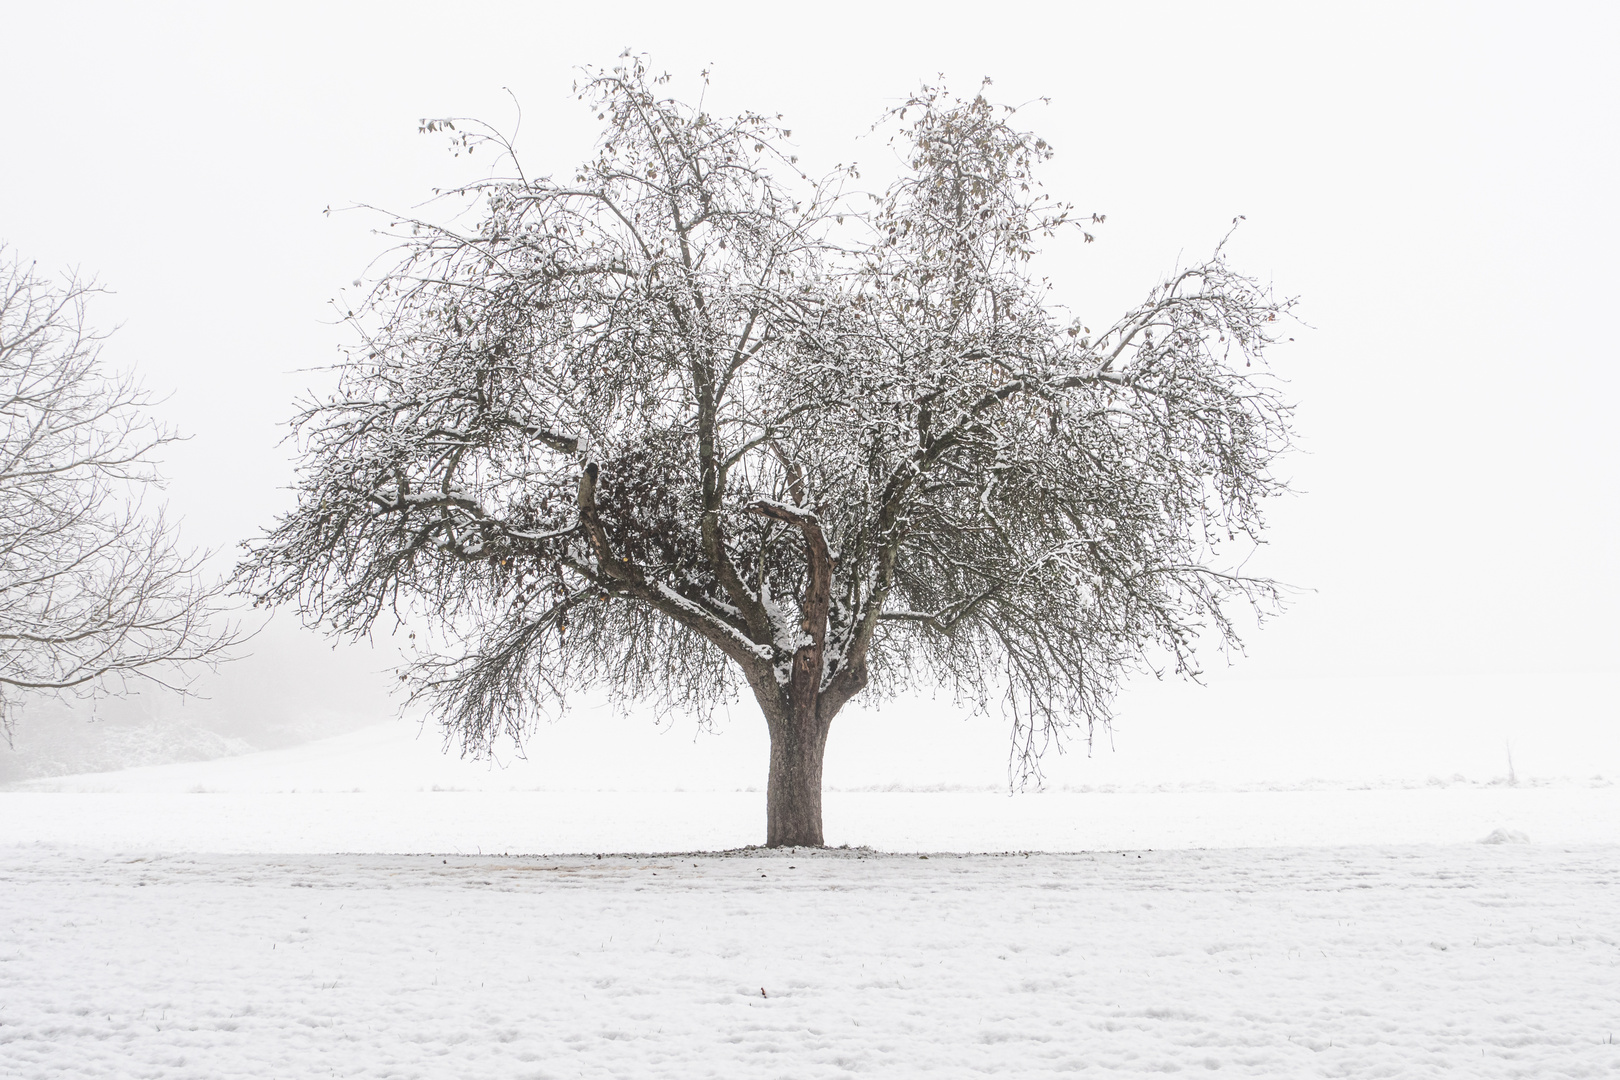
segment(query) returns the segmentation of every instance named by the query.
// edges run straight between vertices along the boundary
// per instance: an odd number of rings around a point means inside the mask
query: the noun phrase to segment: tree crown
[[[361,339],[345,360],[337,393],[307,405],[295,421],[303,450],[298,507],[250,549],[241,573],[263,602],[290,601],[339,632],[362,633],[406,600],[433,612],[450,638],[405,674],[471,748],[521,728],[568,687],[595,684],[702,713],[747,684],[774,724],[805,703],[826,720],[868,684],[885,693],[927,677],[982,705],[1003,694],[1017,718],[1014,765],[1027,770],[1054,732],[1103,720],[1119,675],[1158,651],[1186,674],[1202,631],[1236,642],[1229,601],[1275,602],[1275,586],[1216,567],[1211,555],[1223,540],[1261,538],[1264,499],[1285,490],[1271,466],[1289,442],[1288,407],[1255,369],[1290,304],[1215,258],[1161,281],[1141,304],[1095,334],[1054,307],[1028,266],[1044,236],[1093,223],[1043,195],[1035,174],[1052,150],[981,93],[964,100],[927,86],[888,117],[906,170],[865,206],[849,193],[851,169],[814,181],[801,172],[776,121],[752,114],[723,119],[671,100],[633,57],[579,87],[604,126],[594,157],[564,180],[504,175],[464,188],[483,209],[473,230],[411,219],[395,263],[352,317]],[[512,146],[493,130],[451,120],[423,122],[466,148],[491,144],[516,168]]]
[[[181,690],[187,665],[225,660],[240,635],[223,618],[220,585],[202,581],[203,555],[180,548],[175,527],[149,500],[162,483],[153,455],[178,436],[151,418],[152,399],[131,376],[108,371],[99,360],[104,336],[91,329],[86,312],[99,287],[72,275],[54,282],[0,246],[0,574],[0,726],[9,735],[16,705],[27,695],[73,693],[87,695],[120,691],[134,678]]]

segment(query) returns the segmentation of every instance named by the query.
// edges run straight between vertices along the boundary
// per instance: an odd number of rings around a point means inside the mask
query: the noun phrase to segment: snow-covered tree
[[[90,329],[85,310],[97,287],[76,277],[50,281],[0,246],[0,726],[9,734],[17,706],[26,695],[118,692],[133,678],[183,689],[186,665],[221,660],[237,634],[217,617],[221,586],[208,584],[199,576],[201,556],[179,548],[176,530],[148,497],[161,484],[153,454],[177,437],[150,417],[150,398],[130,376],[109,372],[98,361],[103,336]]]
[[[770,727],[767,844],[821,845],[821,762],[832,720],[857,693],[893,694],[918,680],[949,687],[981,707],[1001,698],[1013,717],[1013,773],[1026,776],[1052,738],[1105,721],[1120,675],[1147,662],[1190,673],[1201,634],[1235,643],[1230,601],[1272,606],[1274,586],[1225,567],[1216,545],[1258,541],[1265,499],[1284,489],[1270,467],[1289,441],[1288,410],[1256,367],[1287,307],[1221,257],[1170,276],[1115,322],[1092,329],[1055,308],[1029,263],[1043,237],[1093,225],[1042,194],[1034,173],[1051,151],[1005,108],[926,87],[888,118],[906,171],[881,196],[852,196],[852,169],[812,182],[785,149],[790,133],[760,114],[723,118],[672,100],[632,58],[580,88],[604,125],[594,158],[565,178],[526,176],[501,135],[461,121],[424,121],[463,149],[493,148],[514,174],[474,185],[475,227],[404,220],[398,260],[350,315],[361,336],[342,364],[339,390],[300,412],[299,505],[249,550],[241,575],[262,603],[290,602],[335,632],[364,633],[385,613],[432,617],[439,646],[422,649],[401,675],[469,749],[516,737],[569,688],[603,684],[622,697],[705,713],[747,686]]]

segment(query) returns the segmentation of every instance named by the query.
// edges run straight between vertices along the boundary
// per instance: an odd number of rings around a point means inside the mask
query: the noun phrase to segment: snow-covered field
[[[640,792],[386,791],[342,793],[0,792],[0,847],[44,843],[122,852],[345,853],[542,853],[719,850],[760,843],[764,834],[764,795],[757,792]],[[1542,845],[1620,844],[1620,785],[1600,787],[1430,787],[1414,789],[1145,792],[1053,792],[1015,796],[993,792],[828,792],[824,797],[827,842],[902,852],[1066,851],[1473,843],[1501,828],[1521,832]]]
[[[1474,845],[921,857],[850,852],[539,859],[441,856],[126,856],[39,845],[0,850],[0,1073],[8,1077],[741,1077],[1126,1075],[1211,1070],[1253,1076],[1620,1076],[1620,846]]]
[[[1620,1064],[1620,788],[1600,777],[1537,783],[1431,782],[1135,785],[1012,796],[991,789],[827,792],[827,837],[846,851],[680,855],[741,847],[763,835],[763,794],[722,786],[753,771],[744,757],[702,790],[602,790],[621,770],[557,785],[564,764],[497,770],[444,759],[435,748],[380,729],[265,754],[24,782],[0,792],[0,1077],[742,1077],[1114,1075],[1185,1070],[1263,1076],[1613,1076]]]

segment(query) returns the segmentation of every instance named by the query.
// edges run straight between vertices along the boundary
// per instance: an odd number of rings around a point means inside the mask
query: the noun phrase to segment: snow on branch
[[[725,118],[673,99],[638,57],[579,86],[603,133],[593,153],[572,170],[526,171],[501,133],[457,121],[424,125],[463,152],[488,145],[510,171],[446,195],[455,205],[433,219],[395,218],[396,260],[351,319],[355,337],[335,394],[300,414],[299,506],[250,550],[242,575],[265,603],[291,603],[337,632],[363,633],[385,613],[455,625],[461,652],[424,658],[410,669],[473,747],[507,722],[495,710],[543,710],[564,687],[588,685],[701,713],[748,687],[776,734],[819,746],[834,715],[858,693],[892,694],[927,680],[986,708],[999,702],[1018,719],[1015,772],[1029,773],[1044,746],[1103,722],[1124,673],[1147,664],[1193,674],[1201,644],[1236,648],[1234,605],[1274,611],[1276,591],[1240,570],[1265,533],[1267,500],[1287,490],[1273,465],[1291,444],[1291,409],[1265,367],[1293,304],[1229,268],[1225,252],[1168,276],[1119,318],[1095,323],[1057,306],[1032,264],[1045,242],[1066,231],[1089,238],[1104,219],[1050,198],[1039,176],[1053,149],[988,99],[924,87],[885,121],[903,173],[875,199],[851,198],[852,167],[815,177],[797,164],[780,121],[751,112]],[[567,597],[567,617],[538,617]]]

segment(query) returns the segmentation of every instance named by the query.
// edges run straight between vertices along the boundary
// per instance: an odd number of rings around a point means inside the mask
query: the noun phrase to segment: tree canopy
[[[53,282],[0,245],[0,726],[9,734],[17,705],[28,695],[115,693],[132,678],[181,689],[186,665],[223,659],[238,634],[222,620],[219,584],[209,585],[201,576],[202,555],[180,548],[176,529],[150,495],[163,484],[154,460],[157,450],[178,437],[151,417],[151,398],[130,375],[107,371],[100,362],[101,336],[87,322],[87,308],[98,287],[74,276]]]
[[[748,687],[772,730],[767,842],[820,844],[820,766],[831,719],[862,690],[888,695],[925,680],[982,705],[1004,700],[1014,716],[1014,773],[1029,771],[1053,736],[1106,721],[1121,675],[1149,662],[1192,673],[1201,636],[1237,642],[1231,602],[1269,609],[1277,590],[1220,561],[1219,546],[1262,539],[1265,500],[1285,490],[1272,465],[1290,441],[1289,411],[1262,364],[1289,304],[1229,267],[1223,253],[1162,280],[1117,320],[1093,328],[1056,305],[1031,264],[1044,240],[1101,222],[1045,195],[1036,175],[1053,150],[1003,106],[926,87],[885,119],[906,168],[883,193],[862,194],[851,168],[815,180],[801,170],[779,121],[756,113],[723,118],[671,99],[639,59],[579,87],[603,126],[593,157],[568,176],[529,176],[499,132],[461,120],[423,121],[463,150],[493,149],[510,172],[470,186],[475,226],[405,218],[394,262],[350,316],[359,338],[341,363],[339,388],[297,414],[299,505],[248,551],[241,575],[262,603],[290,603],[336,632],[365,633],[384,615],[428,614],[438,635],[403,674],[414,692],[473,750],[524,729],[576,686],[702,713]]]

